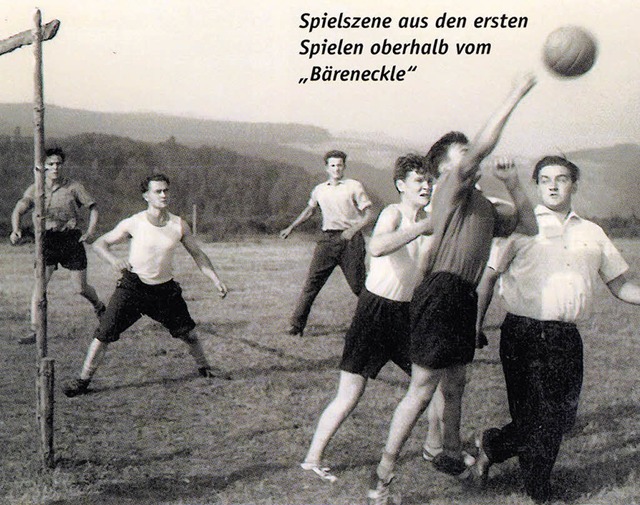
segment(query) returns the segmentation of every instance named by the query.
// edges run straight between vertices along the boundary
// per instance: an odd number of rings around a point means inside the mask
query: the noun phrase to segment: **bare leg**
[[[407,392],[394,411],[388,437],[382,458],[377,468],[377,475],[380,480],[387,481],[393,472],[399,454],[419,417],[424,411],[432,397],[443,374],[443,370],[427,369],[413,363],[411,380]]]
[[[72,282],[76,293],[87,299],[91,303],[96,311],[105,305],[102,302],[99,298],[93,286],[89,285],[87,281],[87,269],[82,270],[75,270],[71,271]]]
[[[443,422],[444,400],[441,382],[437,388],[427,408],[428,426],[428,432],[423,446],[433,457],[442,451],[444,445],[443,438]]]
[[[441,382],[444,399],[443,421],[442,425],[443,429],[443,444],[445,452],[455,458],[460,458],[461,450],[460,430],[462,399],[466,382],[466,369],[465,365],[458,365],[446,369]]]
[[[106,352],[108,344],[94,338],[89,347],[82,369],[80,377],[83,380],[91,380],[97,368],[101,362]]]
[[[359,375],[341,371],[340,376],[338,390],[336,396],[327,406],[321,415],[310,446],[304,462],[311,463],[320,464],[325,449],[331,439],[343,422],[353,410],[359,401],[366,387],[367,379]]]
[[[210,368],[210,366],[207,358],[202,347],[201,343],[195,330],[191,330],[183,339],[188,346],[189,352],[194,359],[199,369],[206,368]]]

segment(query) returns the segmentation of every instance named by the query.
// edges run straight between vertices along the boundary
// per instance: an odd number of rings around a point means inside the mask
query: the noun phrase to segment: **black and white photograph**
[[[39,4],[8,0],[0,5],[0,309],[0,503],[10,505],[627,505],[640,504],[640,197],[640,4],[632,0],[394,0],[275,0],[271,2],[204,0],[48,0]]]

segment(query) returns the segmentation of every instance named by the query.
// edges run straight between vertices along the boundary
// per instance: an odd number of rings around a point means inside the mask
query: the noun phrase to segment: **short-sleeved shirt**
[[[163,226],[156,226],[150,223],[146,215],[146,211],[142,211],[122,221],[115,226],[114,231],[125,232],[131,236],[129,259],[133,272],[138,276],[143,283],[151,285],[157,285],[173,280],[173,255],[176,247],[183,238],[182,219],[178,216],[169,213],[169,221]]]
[[[308,205],[315,208],[319,206],[322,212],[322,230],[346,230],[359,222],[361,218],[361,212],[373,205],[362,184],[356,180],[348,179],[343,179],[334,184],[327,181],[316,186],[311,193]]]
[[[426,266],[426,257],[429,251],[430,236],[422,235],[392,253],[370,259],[370,266],[365,285],[368,291],[381,297],[395,301],[406,302],[410,301],[416,286],[422,281]],[[413,223],[413,218],[405,213],[399,204],[392,204],[383,210],[383,213],[395,208],[402,215],[398,230],[405,229]]]
[[[45,183],[44,189],[45,197],[45,230],[58,231],[72,230],[78,228],[79,208],[83,206],[88,207],[95,205],[95,201],[81,183],[72,180],[62,179],[58,183],[54,188]],[[22,198],[32,208],[35,204],[35,184],[31,184],[26,190]]]
[[[572,210],[563,222],[547,207],[539,205],[535,210],[539,231],[535,237],[527,237],[516,234],[495,246],[487,265],[501,274],[498,291],[506,310],[513,314],[544,321],[559,321],[575,323],[585,320],[591,313],[594,289],[599,277],[606,283],[628,271],[628,265],[618,250],[598,225],[580,217]]]
[[[473,181],[462,181],[457,171],[453,170],[441,175],[438,181],[438,189],[434,192],[432,210],[434,226],[434,237],[433,256],[430,263],[430,272],[447,272],[458,276],[465,281],[477,286],[487,261],[493,237],[504,234],[503,221],[491,202],[474,186]]]

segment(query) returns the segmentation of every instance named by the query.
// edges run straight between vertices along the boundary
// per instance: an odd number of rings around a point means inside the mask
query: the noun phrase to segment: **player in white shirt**
[[[122,275],[111,298],[90,345],[80,376],[64,388],[64,393],[70,397],[86,393],[90,382],[109,344],[118,340],[121,334],[143,315],[147,315],[165,326],[173,337],[183,340],[187,345],[198,366],[199,373],[204,377],[229,376],[215,373],[209,364],[195,330],[195,323],[190,315],[179,284],[173,280],[172,260],[175,249],[180,244],[184,246],[205,276],[212,281],[223,299],[227,293],[227,287],[219,278],[210,260],[191,233],[187,224],[181,217],[172,214],[168,211],[169,191],[169,179],[161,173],[146,178],[141,185],[142,195],[149,205],[146,210],[121,221],[114,229],[99,238],[94,245],[96,252]],[[110,250],[111,246],[130,239],[129,255],[126,259],[118,257]]]
[[[415,286],[421,281],[427,262],[431,228],[431,222],[425,210],[430,200],[433,180],[424,168],[423,157],[411,154],[398,158],[395,165],[394,182],[400,195],[400,202],[388,206],[380,213],[369,244],[371,257],[370,268],[350,327],[346,335],[337,395],[321,414],[312,442],[301,468],[314,472],[324,480],[333,481],[337,479],[321,462],[325,448],[342,423],[357,405],[364,391],[369,378],[375,378],[387,361],[393,361],[407,373],[411,371],[409,352],[410,319],[409,305]]]

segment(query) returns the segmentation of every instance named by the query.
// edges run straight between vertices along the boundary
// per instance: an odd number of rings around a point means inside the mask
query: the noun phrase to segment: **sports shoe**
[[[300,465],[303,470],[307,471],[311,471],[323,480],[330,482],[334,482],[338,480],[338,478],[330,472],[330,468],[326,467],[322,467],[315,463],[308,463],[304,462],[300,464]]]
[[[492,464],[484,449],[484,432],[483,435],[475,440],[478,451],[475,462],[470,468],[473,480],[481,486],[484,487],[488,481],[489,469]]]
[[[76,396],[85,394],[89,391],[88,387],[91,379],[75,379],[63,387],[63,392],[66,396],[71,398]]]
[[[394,478],[392,473],[386,481],[379,478],[375,470],[372,475],[370,487],[367,493],[367,505],[386,505],[390,504],[399,505],[401,504],[401,500],[399,496],[392,496],[390,493],[390,485]]]
[[[205,378],[213,378],[227,380],[232,380],[231,375],[221,370],[216,369],[214,370],[211,366],[202,367],[198,368],[198,371],[201,376]]]
[[[100,320],[104,314],[106,310],[106,306],[103,302],[99,302],[99,304],[95,307],[94,308],[94,312],[99,321]]]
[[[467,469],[463,459],[454,458],[442,451],[433,458],[432,463],[437,470],[452,476],[461,476]]]
[[[35,333],[31,333],[31,334],[18,340],[18,343],[22,345],[28,345],[35,344],[36,342],[36,337]]]
[[[299,327],[295,325],[291,325],[287,332],[290,335],[294,336],[299,335],[301,338],[303,335],[304,329]]]
[[[425,461],[432,462],[437,455],[441,453],[443,449],[441,448],[432,448],[427,446],[423,446],[423,450],[422,454],[423,458]]]

